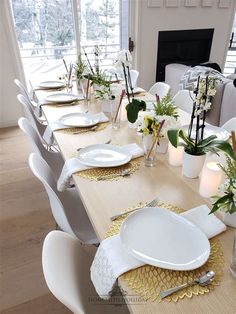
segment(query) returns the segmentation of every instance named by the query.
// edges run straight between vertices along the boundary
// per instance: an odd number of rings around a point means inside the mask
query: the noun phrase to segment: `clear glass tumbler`
[[[156,162],[156,156],[157,138],[152,136],[153,135],[149,134],[147,135],[143,135],[142,141],[143,139],[144,156],[144,160],[145,166],[150,167],[154,166]]]
[[[112,100],[110,101],[111,103],[111,114],[112,128],[116,130],[118,130],[120,128],[121,114],[121,107],[118,101],[117,103],[117,100]]]

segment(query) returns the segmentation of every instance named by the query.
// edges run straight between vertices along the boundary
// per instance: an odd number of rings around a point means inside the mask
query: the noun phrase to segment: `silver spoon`
[[[98,177],[97,179],[98,181],[103,180],[105,180],[110,177],[121,177],[119,176],[124,177],[129,176],[130,174],[131,169],[127,169],[120,172],[121,173],[114,174],[110,174]]]
[[[185,283],[181,285],[171,288],[167,290],[163,291],[160,292],[160,297],[163,298],[164,298],[180,290],[189,286],[194,286],[192,285],[198,284],[201,286],[205,286],[212,282],[214,279],[215,274],[214,271],[205,271],[198,277],[194,280],[190,282]]]

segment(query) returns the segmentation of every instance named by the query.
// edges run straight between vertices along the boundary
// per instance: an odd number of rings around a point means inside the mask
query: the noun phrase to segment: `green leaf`
[[[212,135],[200,141],[199,142],[197,146],[199,147],[203,147],[201,148],[205,147],[210,144],[213,140],[217,138],[217,137],[216,135]]]
[[[129,122],[133,123],[137,120],[138,116],[138,112],[141,110],[146,110],[146,105],[145,101],[136,99],[133,98],[131,103],[127,104],[126,108],[127,112],[127,117]]]

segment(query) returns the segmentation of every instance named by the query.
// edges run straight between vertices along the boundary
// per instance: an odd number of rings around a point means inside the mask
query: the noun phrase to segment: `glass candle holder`
[[[205,164],[202,171],[200,182],[199,192],[201,196],[205,197],[209,197],[213,195],[217,194],[218,188],[221,182],[222,176],[222,172],[217,162],[213,161],[210,161]]]

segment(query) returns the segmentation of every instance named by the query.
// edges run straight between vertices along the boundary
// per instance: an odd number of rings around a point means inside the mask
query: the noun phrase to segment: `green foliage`
[[[183,146],[185,151],[186,152],[192,155],[202,155],[209,151],[213,152],[222,151],[236,161],[236,157],[233,150],[231,146],[228,142],[221,140],[216,140],[217,137],[214,135],[212,135],[202,140],[200,140],[196,145],[195,141],[187,136],[182,129],[171,129],[167,131],[167,133],[168,137],[172,145],[177,148],[177,146]],[[179,143],[179,138],[183,140]]]
[[[236,194],[235,196],[236,190],[236,162],[228,156],[226,156],[226,167],[219,165],[225,174],[227,178],[224,184],[224,195],[220,197],[218,196],[213,196],[212,199],[215,200],[211,211],[210,214],[215,212],[220,209],[225,211],[231,214],[235,212],[236,212]]]
[[[154,107],[154,108],[156,115],[161,116],[163,115],[172,116],[177,119],[178,117],[177,108],[174,104],[173,100],[170,94],[170,92],[169,92],[160,100],[159,98],[158,100]]]
[[[127,104],[126,108],[127,112],[127,117],[129,122],[133,123],[137,120],[138,116],[138,112],[141,110],[146,110],[146,105],[145,101],[136,99],[133,98],[131,102]]]
[[[84,78],[84,72],[86,68],[86,66],[82,59],[81,54],[79,54],[78,57],[76,65],[76,74],[78,81],[79,81]]]

